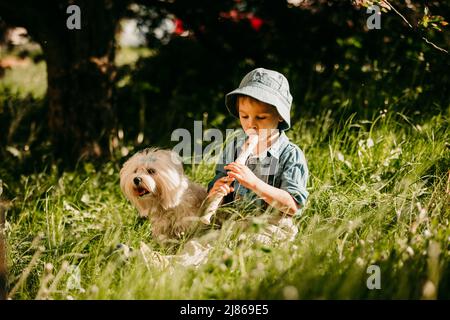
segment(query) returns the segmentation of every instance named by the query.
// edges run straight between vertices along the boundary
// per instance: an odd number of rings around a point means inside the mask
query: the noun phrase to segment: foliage
[[[213,5],[204,1],[188,2],[176,1],[149,12],[144,8],[137,10],[141,23],[148,28],[147,36],[149,45],[156,50],[153,55],[141,59],[133,70],[126,69],[122,74],[127,77],[129,85],[118,90],[119,105],[135,106],[119,109],[121,125],[133,138],[143,131],[146,144],[168,144],[169,133],[178,128],[191,128],[194,120],[204,121],[204,126],[224,129],[237,124],[227,113],[224,107],[224,95],[235,88],[243,76],[253,68],[262,66],[282,71],[290,81],[294,102],[292,115],[295,122],[305,115],[312,115],[318,110],[332,109],[336,116],[348,116],[354,112],[363,117],[371,117],[374,110],[387,109],[411,115],[416,109],[433,114],[446,109],[450,103],[445,91],[450,82],[447,70],[450,66],[448,56],[425,41],[423,37],[445,48],[449,49],[450,35],[444,22],[440,24],[441,32],[428,25],[424,28],[424,20],[439,22],[442,16],[449,17],[449,6],[433,0],[425,8],[421,3],[394,6],[414,24],[414,29],[409,28],[403,19],[392,10],[386,10],[382,14],[381,30],[368,30],[366,24],[368,16],[364,7],[352,6],[350,2],[340,1],[307,1],[302,5],[291,5],[278,1],[224,1]],[[182,22],[182,31],[157,39],[154,31],[162,25],[148,17],[153,16]],[[160,117],[160,110],[172,110],[164,116]],[[252,23],[252,19],[259,19],[258,28]]]
[[[134,50],[123,48],[117,52],[120,57],[124,51],[138,53],[140,60],[130,63],[118,59],[113,115],[117,120],[113,127],[111,141],[117,138],[117,133],[122,131],[126,144],[171,146],[170,133],[177,128],[192,129],[194,120],[203,122],[204,128],[217,127],[223,130],[238,125],[236,120],[229,116],[224,107],[224,95],[235,88],[244,74],[258,66],[276,69],[284,73],[290,81],[294,102],[292,113],[293,122],[322,110],[332,109],[335,117],[346,117],[355,112],[362,119],[371,117],[382,108],[401,112],[411,116],[418,110],[427,115],[435,115],[448,108],[450,102],[446,90],[450,84],[448,55],[435,48],[431,43],[448,50],[450,42],[448,29],[449,5],[440,1],[393,3],[382,1],[226,1],[214,2],[197,0],[188,2],[178,1],[136,4],[129,6],[125,16],[136,19],[147,37],[146,47]],[[34,86],[38,77],[7,70],[2,85],[8,88],[0,103],[6,105],[10,94],[18,89],[11,80],[17,77]],[[378,3],[383,9],[381,30],[368,30],[366,23],[368,17],[365,6]],[[42,127],[42,134],[36,144],[29,146],[31,152],[38,153],[51,139],[45,117],[39,117],[38,127]],[[18,134],[14,140],[0,146],[0,153],[7,157],[6,147],[23,148],[27,137]],[[48,99],[42,100],[41,92],[47,87],[40,79],[41,84],[32,92],[39,92],[42,116],[48,114]],[[7,126],[13,121],[7,106],[0,106],[0,121]],[[28,102],[15,99],[8,103],[15,109]],[[175,30],[160,28],[170,22],[177,24]],[[92,121],[90,115],[85,115],[86,121]]]

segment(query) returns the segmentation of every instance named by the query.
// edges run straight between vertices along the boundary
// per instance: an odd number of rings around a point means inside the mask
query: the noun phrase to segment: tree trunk
[[[65,27],[65,20],[62,28],[52,36],[41,40],[46,58],[48,78],[48,105],[49,109],[48,122],[55,153],[67,163],[73,163],[82,158],[96,158],[109,156],[109,136],[115,125],[115,113],[113,109],[113,99],[115,43],[115,36],[118,19],[114,10],[103,2],[88,0],[81,3],[81,30],[70,30]]]
[[[0,5],[0,9],[7,10],[1,13],[6,19],[11,18],[10,23],[24,26],[35,40],[37,40],[43,49],[47,67],[48,91],[47,90],[48,110],[47,119],[52,145],[56,157],[64,160],[64,164],[71,165],[82,159],[105,157],[109,156],[109,137],[115,125],[115,113],[113,109],[114,60],[116,47],[115,36],[120,17],[125,11],[128,1],[92,0],[41,2],[26,0],[18,0],[6,4]],[[70,3],[78,5],[81,10],[81,29],[69,30],[65,24],[71,14],[65,12]]]
[[[91,157],[96,158],[109,155],[109,135],[115,123],[112,101],[112,94],[114,79],[114,25],[115,21],[105,21],[102,25],[99,20],[89,22],[93,24],[80,30],[66,31],[79,33],[74,37],[59,37],[54,40],[49,39],[43,46],[47,62],[48,92],[48,121],[51,137],[56,155],[67,162],[72,163],[80,158]],[[100,39],[95,34],[96,30],[105,32]]]

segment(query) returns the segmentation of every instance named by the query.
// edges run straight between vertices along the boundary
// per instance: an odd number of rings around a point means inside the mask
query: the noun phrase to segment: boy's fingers
[[[227,171],[228,172],[235,172],[241,169],[239,168],[241,167],[234,166],[232,166],[228,168]]]
[[[224,176],[226,177],[223,177],[218,180],[218,184],[222,185],[227,183],[228,182],[230,178],[228,176]]]
[[[241,178],[241,176],[240,175],[233,172],[231,172],[229,173],[230,177],[232,177],[234,179],[240,180]]]
[[[239,168],[244,166],[246,166],[241,163],[235,162],[234,162],[229,165],[231,165],[235,167],[238,167]]]
[[[228,176],[221,178],[220,183],[220,185],[228,184],[230,182],[234,181],[234,178],[232,178]]]
[[[221,187],[221,190],[225,195],[231,192],[228,190],[231,189],[227,186],[225,185]]]

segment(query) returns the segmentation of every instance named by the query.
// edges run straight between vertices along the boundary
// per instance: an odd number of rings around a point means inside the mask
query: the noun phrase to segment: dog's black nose
[[[139,177],[135,177],[133,180],[134,184],[137,186],[139,186],[140,182],[141,184],[142,179]]]

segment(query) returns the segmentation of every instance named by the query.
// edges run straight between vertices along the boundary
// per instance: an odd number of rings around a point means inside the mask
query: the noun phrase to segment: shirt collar
[[[280,158],[281,153],[289,142],[289,140],[284,131],[281,131],[281,132],[278,138],[268,149],[268,153],[269,153],[274,157],[278,159]]]

